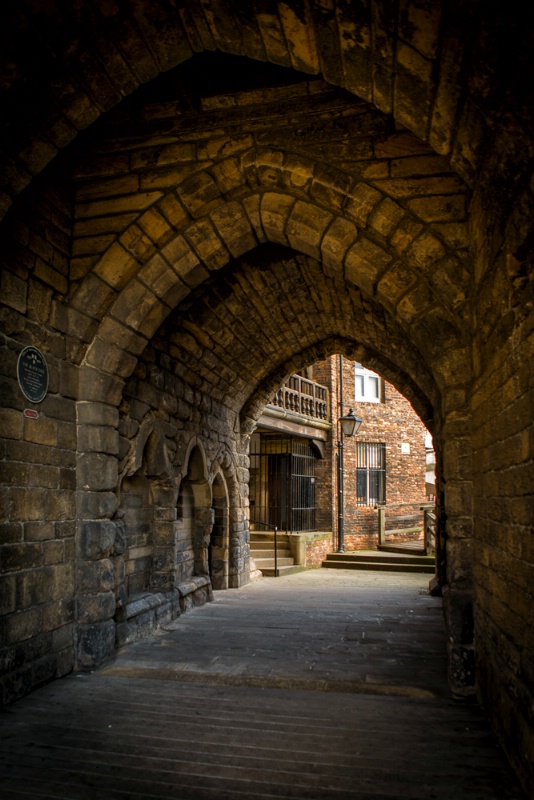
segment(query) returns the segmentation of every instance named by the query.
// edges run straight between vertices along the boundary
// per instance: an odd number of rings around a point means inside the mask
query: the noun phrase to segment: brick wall
[[[426,429],[410,404],[391,383],[384,382],[382,402],[357,402],[355,398],[355,361],[343,358],[343,413],[347,414],[351,407],[363,421],[354,439],[344,438],[344,536],[346,549],[376,547],[378,536],[378,514],[374,506],[358,506],[356,500],[356,441],[384,443],[386,447],[386,529],[408,528],[422,524],[423,516],[419,506],[428,499],[425,494],[426,461],[425,440]],[[336,446],[327,448],[325,462],[318,462],[318,487],[331,470],[333,480],[321,489],[320,498],[325,510],[332,507],[334,511],[333,528],[337,531],[337,497]],[[328,359],[313,366],[313,379],[330,387],[334,418],[340,401],[339,356]],[[418,533],[389,535],[391,540],[402,541],[420,537]],[[409,446],[409,453],[403,453],[402,444]]]

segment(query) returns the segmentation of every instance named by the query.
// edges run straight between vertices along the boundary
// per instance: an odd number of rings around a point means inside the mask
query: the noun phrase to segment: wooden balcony
[[[329,393],[326,387],[298,375],[293,375],[275,394],[270,405],[311,419],[325,422],[329,421]]]

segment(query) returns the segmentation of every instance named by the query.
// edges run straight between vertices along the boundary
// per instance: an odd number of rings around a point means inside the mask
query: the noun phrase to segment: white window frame
[[[355,363],[355,398],[356,402],[360,402],[381,403],[383,394],[382,379],[378,374],[364,367],[360,363]]]

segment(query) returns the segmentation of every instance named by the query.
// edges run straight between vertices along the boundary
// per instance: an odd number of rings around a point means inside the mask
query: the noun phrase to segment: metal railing
[[[277,544],[277,533],[278,529],[277,526],[268,523],[257,521],[250,523],[255,526],[258,525],[262,525],[268,528],[273,530],[274,536],[274,576],[279,577],[278,563]]]
[[[293,375],[275,394],[272,400],[271,405],[318,420],[327,421],[329,412],[328,399],[329,393],[326,387],[297,375]]]

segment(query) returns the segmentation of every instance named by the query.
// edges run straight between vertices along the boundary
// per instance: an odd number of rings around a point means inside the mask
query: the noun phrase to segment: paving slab
[[[318,570],[277,578],[264,578],[239,589],[215,593],[215,601],[185,614],[152,637],[124,647],[111,664],[91,674],[73,674],[36,691],[0,713],[0,781],[2,800],[56,798],[67,800],[133,800],[169,798],[176,800],[229,800],[233,798],[295,798],[311,800],[526,800],[476,703],[456,702],[449,693],[446,674],[446,644],[440,599],[429,596],[425,575]]]

